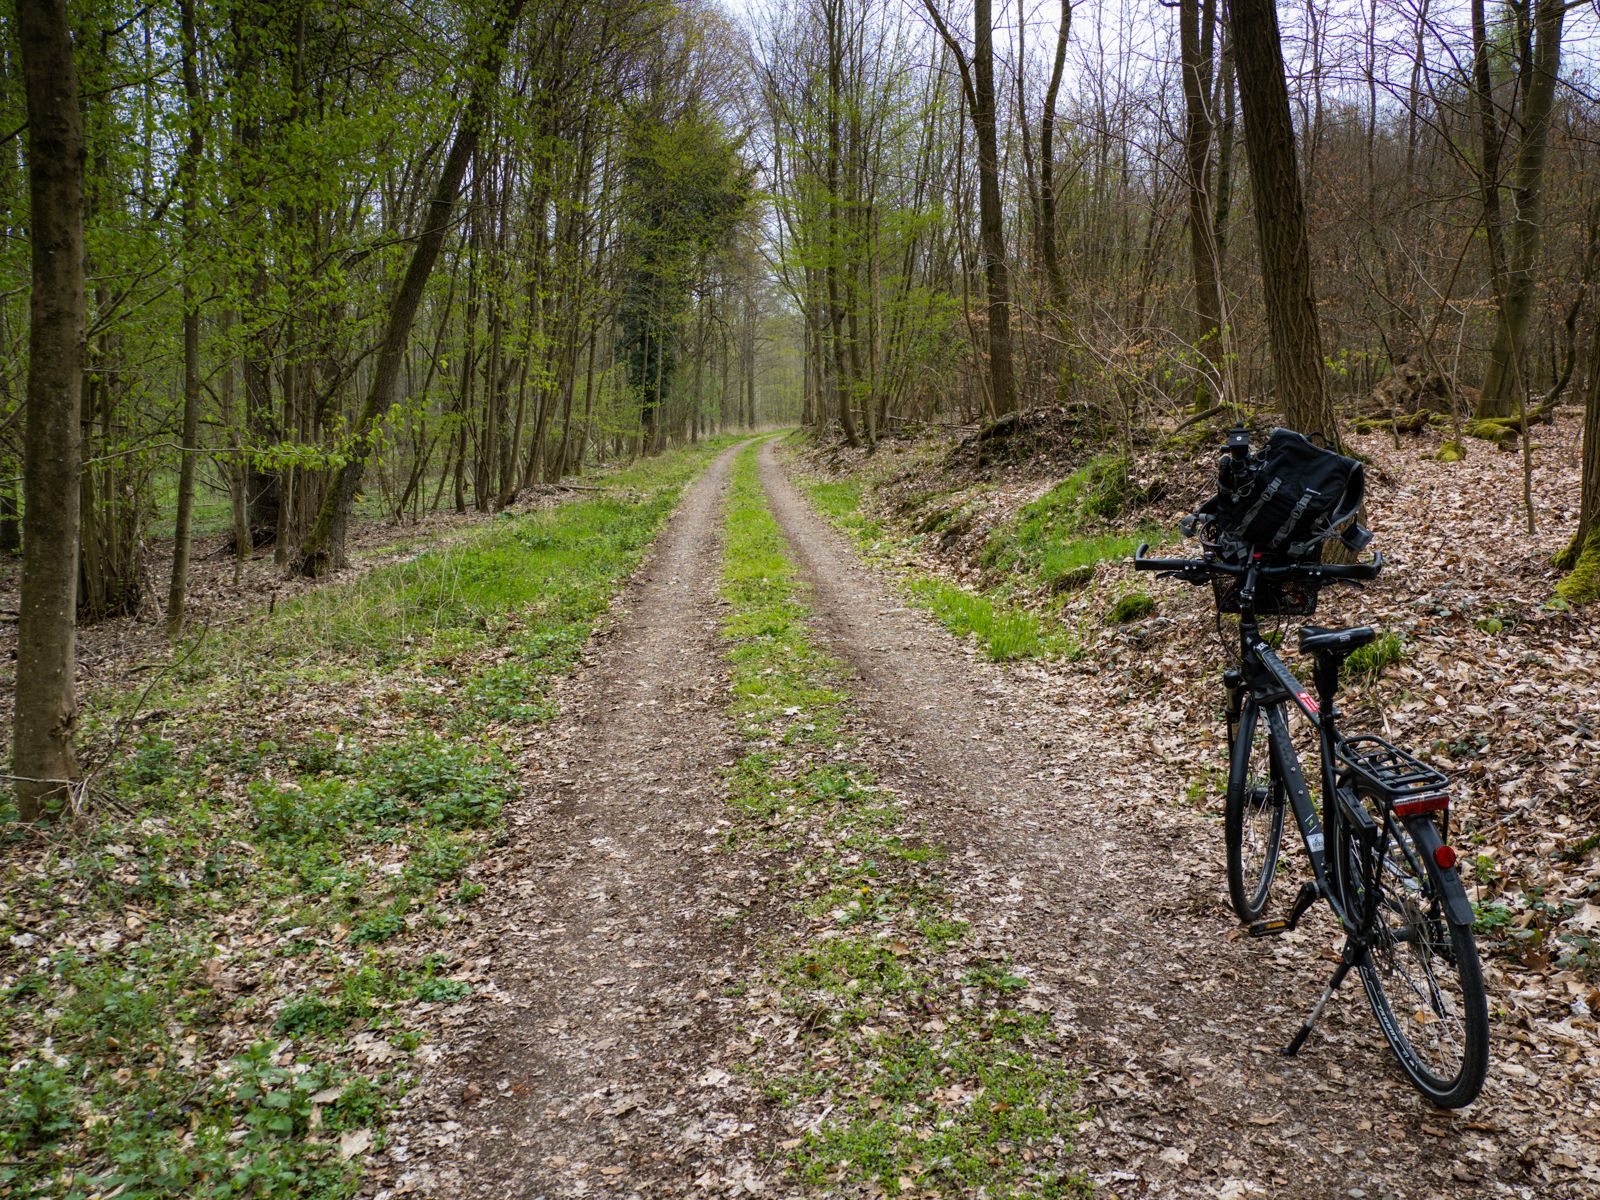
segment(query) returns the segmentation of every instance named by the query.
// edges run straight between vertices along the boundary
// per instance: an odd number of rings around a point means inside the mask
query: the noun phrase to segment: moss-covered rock
[[[1115,603],[1106,618],[1108,624],[1124,624],[1143,618],[1153,612],[1156,606],[1154,599],[1148,595],[1140,592],[1135,592],[1124,596]]]
[[[1445,441],[1434,457],[1438,462],[1451,463],[1463,461],[1466,457],[1465,447],[1459,442],[1453,441]]]

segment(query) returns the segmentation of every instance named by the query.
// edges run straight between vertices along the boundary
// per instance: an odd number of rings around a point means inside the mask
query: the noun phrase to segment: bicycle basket
[[[1260,580],[1256,586],[1254,610],[1258,616],[1306,617],[1314,614],[1320,588],[1302,581],[1272,581]],[[1218,612],[1237,614],[1241,612],[1239,593],[1243,581],[1237,578],[1213,576],[1212,583]]]

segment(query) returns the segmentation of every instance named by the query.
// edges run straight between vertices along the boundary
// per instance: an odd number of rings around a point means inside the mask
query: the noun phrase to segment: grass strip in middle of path
[[[749,838],[780,904],[788,904],[793,931],[772,947],[761,984],[744,998],[755,1014],[745,1036],[753,1047],[743,1068],[783,1112],[789,1136],[780,1141],[791,1181],[830,1188],[874,1184],[890,1195],[928,1192],[960,1195],[981,1187],[989,1198],[1078,1194],[1085,1187],[1070,1169],[1074,1083],[1062,1060],[1050,1007],[1013,965],[981,953],[981,935],[960,918],[946,880],[945,849],[922,835],[903,798],[877,780],[866,762],[844,666],[813,644],[793,565],[756,480],[753,450],[738,459],[727,509],[725,596],[732,607],[725,623],[732,665],[732,715],[747,748],[728,779],[729,800],[749,818],[729,839]]]

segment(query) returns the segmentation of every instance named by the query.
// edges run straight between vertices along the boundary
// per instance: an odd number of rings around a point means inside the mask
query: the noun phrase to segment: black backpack
[[[1372,540],[1372,533],[1355,522],[1364,496],[1364,465],[1317,444],[1298,432],[1277,428],[1260,451],[1246,458],[1248,443],[1241,429],[1229,437],[1234,458],[1224,457],[1219,473],[1220,491],[1180,524],[1187,537],[1197,532],[1224,557],[1242,561],[1255,551],[1298,560],[1318,560],[1322,542],[1337,536],[1352,552],[1359,552]]]

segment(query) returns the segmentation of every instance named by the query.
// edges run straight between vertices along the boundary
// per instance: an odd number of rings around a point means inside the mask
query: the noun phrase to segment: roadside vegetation
[[[946,848],[924,837],[902,799],[876,781],[859,748],[848,671],[811,641],[803,595],[755,476],[753,450],[739,460],[727,508],[726,629],[733,669],[731,716],[746,749],[728,779],[728,797],[746,819],[732,836],[753,844],[783,900],[794,906],[798,933],[771,947],[763,983],[776,1020],[747,1032],[756,1048],[745,1066],[795,1135],[781,1142],[791,1182],[853,1190],[874,1185],[887,1193],[985,1194],[990,1197],[1075,1195],[1081,1185],[1066,1169],[1075,1122],[1074,1081],[1064,1067],[1049,1013],[1028,1001],[1028,981],[978,952],[970,928],[955,916],[941,881]],[[848,484],[812,492],[824,510],[845,518],[860,510]]]
[[[1093,605],[1101,563],[1121,563],[1143,540],[1159,546],[1170,536],[1152,523],[1127,532],[1123,516],[1142,496],[1122,456],[1102,455],[1094,457],[1003,522],[986,522],[985,487],[912,489],[889,506],[879,494],[919,472],[894,458],[880,459],[863,469],[835,476],[805,471],[796,479],[817,511],[851,534],[862,551],[890,561],[907,553],[938,554],[965,540],[981,540],[972,579],[924,570],[913,571],[905,580],[908,599],[927,608],[954,635],[974,642],[991,661],[1082,658],[1085,623],[1120,623],[1148,612],[1148,597],[1130,604],[1113,582],[1114,595],[1103,611]]]
[[[360,1155],[381,1145],[383,1126],[422,1065],[432,1061],[438,1022],[463,1015],[488,983],[473,954],[480,855],[505,837],[499,813],[515,793],[514,761],[554,713],[550,684],[578,664],[590,634],[680,495],[725,440],[657,458],[601,480],[601,490],[553,509],[502,515],[445,546],[418,542],[401,562],[319,590],[231,632],[181,649],[143,694],[89,696],[84,743],[94,771],[77,819],[11,837],[0,873],[0,985],[11,1068],[0,1080],[0,1194],[75,1197],[344,1197],[356,1192]]]

